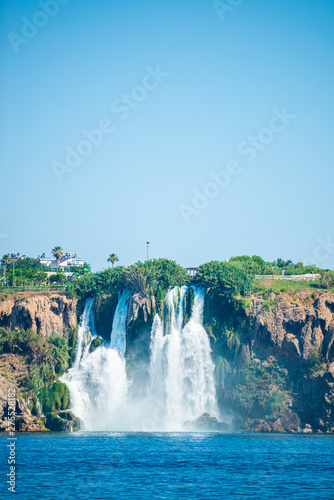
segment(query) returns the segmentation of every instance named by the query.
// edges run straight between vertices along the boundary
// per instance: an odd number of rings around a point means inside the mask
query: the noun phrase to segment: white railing
[[[69,289],[68,285],[40,285],[32,286],[28,285],[26,286],[24,285],[20,286],[22,285],[18,286],[12,287],[14,286],[2,287],[0,285],[0,292],[13,291],[21,292],[22,291],[61,291]]]
[[[302,281],[313,281],[317,280],[322,276],[319,274],[305,274],[303,275],[289,275],[291,276],[285,275],[255,275],[256,280],[257,279],[264,280],[281,280]]]

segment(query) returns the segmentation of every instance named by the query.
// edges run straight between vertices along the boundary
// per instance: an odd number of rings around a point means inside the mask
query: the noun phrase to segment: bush
[[[189,277],[185,269],[184,269],[173,261],[166,259],[153,259],[143,262],[138,262],[134,265],[128,268],[131,272],[135,272],[147,276],[150,283],[150,288],[159,303],[163,300],[170,287],[181,286],[189,283]]]
[[[57,283],[61,284],[66,282],[67,280],[66,276],[63,274],[58,273],[58,274],[51,275],[49,278],[50,283]]]
[[[68,368],[69,356],[69,347],[67,339],[53,332],[50,337],[46,338],[39,333],[28,330],[11,330],[8,328],[0,328],[0,354],[5,353],[23,354],[30,363],[28,374],[22,380],[23,387],[28,390],[36,393],[46,383],[52,382],[56,376],[61,374]]]
[[[118,267],[99,272],[92,275],[86,275],[77,279],[73,283],[73,289],[77,296],[84,300],[90,296],[96,296],[100,297],[104,294],[117,295],[121,285],[122,276],[124,271],[124,267],[118,266]]]
[[[319,281],[319,285],[320,287],[325,289],[332,288],[334,287],[334,271],[329,271],[327,272],[323,272]]]
[[[44,386],[39,395],[39,399],[45,414],[57,411],[58,410],[64,410],[68,408],[69,402],[69,394],[68,387],[64,384],[58,381],[54,383],[49,385]]]
[[[273,264],[265,262],[261,257],[253,255],[252,257],[245,255],[241,256],[233,257],[228,261],[231,263],[237,263],[241,266],[247,271],[251,274],[257,274],[259,275],[269,273]]]
[[[42,355],[45,345],[46,340],[39,334],[31,330],[17,330],[19,329],[12,330],[9,328],[0,328],[0,354],[5,353],[14,353],[18,354],[21,353],[28,355],[32,358],[36,355]]]
[[[252,418],[262,418],[267,419],[278,415],[284,408],[291,389],[291,383],[289,377],[281,373],[279,366],[266,367],[261,363],[254,363],[252,360],[249,364],[227,378],[227,384],[230,390],[235,409],[245,416]]]
[[[126,268],[119,266],[91,275],[84,276],[78,279],[73,282],[73,288],[75,292],[81,299],[85,299],[90,296],[95,296],[100,297],[105,294],[117,297],[119,291],[128,286],[135,292],[142,292],[146,296],[154,294],[158,302],[164,299],[167,292],[170,287],[179,286],[189,283],[189,278],[187,272],[180,266],[173,261],[166,259],[154,259],[143,262],[139,262]]]
[[[312,375],[316,374],[321,371],[325,369],[325,360],[322,353],[321,347],[320,346],[318,347],[314,347],[309,357],[306,362],[306,369],[309,374]]]
[[[23,378],[22,383],[25,388],[34,393],[36,393],[40,390],[44,383],[44,381],[38,368],[34,366],[33,366],[29,368],[29,373]]]
[[[195,278],[197,284],[206,288],[211,296],[220,296],[221,298],[230,302],[238,295],[240,294],[244,296],[248,290],[250,292],[253,290],[254,278],[252,274],[241,264],[237,262],[222,262],[214,261],[200,266]]]
[[[62,337],[53,332],[48,339],[49,349],[49,354],[52,360],[52,362],[56,374],[60,374],[64,372],[68,368],[69,354],[69,348],[67,339],[64,337]]]

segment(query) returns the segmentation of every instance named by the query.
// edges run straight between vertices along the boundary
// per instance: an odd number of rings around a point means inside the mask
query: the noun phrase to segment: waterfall
[[[85,349],[90,342],[91,338],[92,338],[91,333],[95,334],[95,327],[93,311],[93,307],[94,299],[89,297],[86,301],[84,311],[82,315],[77,334],[77,340],[74,353],[73,368],[77,368],[82,358],[85,353]]]
[[[122,416],[126,402],[128,385],[124,358],[127,308],[127,303],[129,292],[125,290],[119,299],[114,317],[110,342],[106,345],[100,347],[91,353],[83,347],[85,339],[80,326],[78,334],[76,363],[59,379],[69,387],[71,409],[75,415],[81,419],[85,430],[106,430],[121,429],[123,424]],[[92,305],[91,300],[87,299],[81,324],[82,328],[93,328]]]
[[[127,304],[130,293],[127,289],[122,294],[118,303],[117,307],[113,321],[112,329],[110,339],[110,348],[118,350],[118,351],[123,359],[124,357],[126,346],[126,328],[127,308],[128,310]]]
[[[210,340],[203,326],[204,291],[200,288],[183,286],[171,289],[165,298],[163,320],[156,314],[151,330],[150,351],[147,391],[146,396],[138,396],[129,390],[129,383],[124,355],[126,350],[126,324],[130,291],[125,291],[120,295],[114,317],[110,341],[89,353],[91,333],[95,334],[93,311],[93,299],[87,299],[79,328],[73,365],[60,379],[69,387],[72,412],[82,420],[84,430],[93,431],[178,431],[183,430],[183,424],[188,421],[194,421],[205,412],[218,418],[214,378],[214,367],[211,357]],[[191,287],[194,292],[194,301],[188,323],[183,327],[183,311],[186,293]],[[147,379],[137,373],[139,386],[146,387]]]
[[[184,421],[193,421],[207,411],[212,416],[218,416],[214,376],[214,366],[211,356],[210,340],[203,326],[204,290],[194,286],[194,302],[189,322],[182,329],[183,317],[183,300],[188,287],[181,287],[181,289],[175,288],[169,291],[165,300],[163,325],[158,316],[155,317],[151,334],[151,346],[150,379],[149,393],[152,400],[156,400],[165,407],[165,429],[180,430]]]
[[[207,412],[214,416],[218,417],[218,410],[216,398],[216,394],[214,374],[214,364],[212,360],[210,342],[209,338],[203,326],[204,290],[196,288],[195,292],[194,303],[190,320],[183,329],[182,334],[182,363],[183,381],[184,401],[185,411],[190,419],[196,418],[204,412]]]
[[[178,291],[178,287],[173,289],[166,295],[166,301],[171,317],[171,327],[170,331],[166,337],[166,345],[164,353],[166,357],[165,367],[167,368],[164,380],[166,387],[165,391],[166,397],[167,423],[172,427],[177,426],[182,416],[182,401],[183,397],[182,382],[182,341],[181,332],[183,312],[183,300],[186,290],[186,286],[180,289],[178,304],[174,298]]]

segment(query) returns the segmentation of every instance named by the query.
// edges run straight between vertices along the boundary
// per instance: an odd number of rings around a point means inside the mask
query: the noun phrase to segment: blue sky
[[[123,266],[146,258],[146,241],[150,241],[150,256],[170,258],[187,267],[240,254],[258,254],[268,260],[280,257],[296,261],[309,260],[324,268],[334,268],[333,186],[334,40],[334,0],[271,0],[222,1],[217,4],[204,0],[109,1],[105,0],[40,0],[2,0],[1,5],[1,52],[2,78],[0,92],[2,114],[1,127],[1,190],[0,253],[19,252],[34,256],[60,245],[64,250],[78,253],[97,270],[107,266],[108,253],[117,253]],[[211,173],[227,172],[230,162],[237,166],[225,184],[213,183]],[[82,152],[75,168],[66,159],[67,151]],[[102,124],[108,132],[90,134]],[[291,118],[272,122],[277,113]]]

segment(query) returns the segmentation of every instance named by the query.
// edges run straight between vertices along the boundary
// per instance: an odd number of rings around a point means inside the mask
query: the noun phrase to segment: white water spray
[[[165,405],[165,428],[171,430],[180,430],[185,421],[193,421],[207,411],[212,416],[218,416],[214,376],[214,370],[209,339],[203,325],[204,291],[198,288],[194,288],[194,302],[191,317],[188,323],[182,329],[183,317],[183,306],[184,298],[187,288],[183,286],[179,292],[179,298],[176,306],[178,289],[174,288],[168,292],[165,301],[165,307],[164,328],[161,323],[160,318],[156,316],[152,330],[150,374],[150,383],[149,392],[152,399],[158,398],[160,404]]]
[[[113,322],[110,345],[99,347],[93,353],[85,352],[72,367],[61,379],[69,388],[72,410],[75,415],[81,419],[85,430],[110,430],[123,428],[122,414],[126,403],[128,384],[126,373],[124,355],[126,327],[127,303],[129,292],[125,291],[122,295],[118,303]],[[82,318],[90,318],[91,305],[88,298]],[[83,344],[78,334],[78,348]],[[84,350],[80,347],[81,354]]]
[[[146,398],[130,398],[124,355],[126,348],[126,326],[129,292],[125,291],[120,297],[114,317],[110,342],[89,353],[90,339],[89,331],[95,332],[93,312],[93,299],[87,299],[79,329],[73,366],[61,379],[69,388],[72,410],[74,414],[82,420],[84,429],[91,431],[129,430],[134,431],[181,431],[185,421],[193,421],[205,412],[218,418],[214,379],[214,366],[212,361],[209,338],[203,327],[204,292],[194,286],[194,302],[189,322],[183,327],[183,317],[184,297],[189,287],[174,288],[168,292],[165,300],[163,323],[157,314],[152,325],[150,349],[149,380]]]
[[[77,334],[77,340],[74,353],[74,359],[72,367],[75,368],[79,367],[80,362],[83,357],[85,353],[85,349],[90,342],[92,338],[92,332],[95,336],[95,326],[93,312],[93,307],[94,299],[89,297],[86,301],[84,311],[82,315]]]

